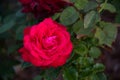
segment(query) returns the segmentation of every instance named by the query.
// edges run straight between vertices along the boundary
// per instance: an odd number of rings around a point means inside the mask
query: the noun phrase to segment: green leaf
[[[80,64],[81,68],[85,68],[89,66],[94,63],[94,59],[91,57],[79,57],[78,62]]]
[[[95,73],[96,73],[104,71],[105,67],[104,65],[100,63],[96,63],[93,67],[94,74]]]
[[[79,21],[81,20],[78,21],[74,24],[72,28],[73,29],[73,33],[74,32],[77,34],[82,34],[89,35],[92,29],[93,28],[89,28],[85,29],[84,26],[84,25],[83,21]]]
[[[80,31],[82,27],[83,29],[84,24],[83,26],[83,21],[79,21],[81,20],[78,21],[74,24],[72,28],[73,28],[73,30],[77,35]]]
[[[99,43],[98,39],[94,38],[92,38],[90,42],[91,44],[92,42],[92,46],[98,46],[99,44]]]
[[[98,38],[99,42],[99,44],[104,44],[105,38],[106,36],[102,29],[98,28],[96,30],[95,37]]]
[[[5,32],[12,28],[15,24],[15,20],[12,20],[6,23],[0,27],[0,34]]]
[[[113,13],[116,12],[116,9],[112,4],[108,3],[104,3],[99,6],[101,7],[105,10],[107,10]]]
[[[99,13],[97,11],[96,16],[96,23],[101,21],[101,17]]]
[[[95,74],[93,75],[91,75],[90,80],[99,80],[98,76]]]
[[[114,27],[114,25],[110,23],[106,23],[106,24],[103,29],[103,31],[104,31],[106,35],[106,39],[105,44],[109,46],[111,46],[112,42],[115,41],[117,33],[117,29],[115,25]]]
[[[111,47],[112,42],[115,41],[117,33],[117,29],[113,24],[109,23],[101,22],[100,25],[102,28],[103,29],[97,28],[95,35],[96,39],[97,37],[99,41],[99,44],[104,44],[110,47]]]
[[[107,78],[105,74],[103,73],[98,73],[97,75],[99,79],[100,80],[107,80]]]
[[[105,23],[104,26],[103,31],[105,31],[107,36],[112,39],[115,39],[117,34],[117,27],[110,23]]]
[[[65,25],[70,25],[74,23],[79,17],[79,13],[74,9],[76,8],[71,7],[67,7],[61,14],[60,18],[60,22]]]
[[[63,76],[64,80],[78,80],[78,74],[75,68],[71,67],[67,68],[64,68],[63,72]]]
[[[60,13],[57,13],[53,15],[52,18],[54,20],[58,19],[60,17]]]
[[[89,55],[94,58],[98,58],[101,54],[101,52],[99,48],[95,47],[91,47],[90,52],[89,50]]]
[[[84,28],[94,27],[94,25],[96,21],[96,17],[97,13],[94,11],[92,11],[90,12],[85,15],[84,24]]]
[[[76,6],[78,10],[79,8],[79,10],[84,8],[88,2],[88,0],[76,0],[75,2],[75,6]]]
[[[103,73],[99,73],[91,75],[90,80],[107,80],[107,78],[105,74]]]
[[[78,54],[82,56],[86,55],[88,52],[88,50],[85,44],[83,43],[78,43],[80,44],[76,45],[74,51]]]
[[[96,2],[90,1],[89,1],[86,6],[85,5],[84,11],[87,12],[96,8],[97,8],[98,4]]]
[[[42,77],[40,76],[35,76],[33,80],[42,80]]]

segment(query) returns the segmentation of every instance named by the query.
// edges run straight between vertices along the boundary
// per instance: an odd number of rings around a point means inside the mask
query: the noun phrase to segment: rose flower
[[[31,27],[29,27],[25,28],[24,33],[24,46],[18,51],[20,52],[22,57],[24,60],[24,61],[32,63],[34,66],[43,67],[56,67],[61,66],[65,64],[68,58],[69,58],[72,51],[73,47],[72,43],[70,39],[70,35],[68,31],[67,33],[66,27],[65,27],[62,25],[54,21],[50,18],[45,19],[43,22],[42,22]]]
[[[66,1],[60,0],[19,0],[20,2],[23,6],[23,10],[22,11],[26,13],[30,12],[34,14],[35,17],[40,18],[45,18],[50,16],[54,14],[55,13],[62,11],[63,8],[67,6],[72,5],[72,4]]]

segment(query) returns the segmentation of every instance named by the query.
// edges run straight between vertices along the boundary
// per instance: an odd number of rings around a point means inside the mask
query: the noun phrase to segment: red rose
[[[30,12],[34,14],[36,16],[34,17],[40,18],[38,17],[43,18],[48,17],[54,14],[55,13],[59,12],[65,7],[69,5],[70,5],[72,4],[62,0],[19,0],[23,6],[24,8],[23,7],[23,12]]]
[[[38,24],[31,27],[27,27],[24,31],[24,47],[19,50],[20,54],[21,52],[22,57],[26,62],[30,62],[34,65],[36,66],[47,67],[56,67],[61,66],[66,63],[66,61],[69,57],[72,51],[73,47],[70,39],[70,35],[67,31],[65,27],[63,25],[59,24],[51,19],[52,18],[48,18],[46,19],[42,22]]]

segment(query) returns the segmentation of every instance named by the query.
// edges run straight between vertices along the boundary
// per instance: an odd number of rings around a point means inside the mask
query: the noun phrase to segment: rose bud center
[[[43,44],[45,49],[55,49],[57,45],[57,39],[56,41],[57,37],[55,36],[48,36],[50,37],[46,37],[44,40],[44,43]]]

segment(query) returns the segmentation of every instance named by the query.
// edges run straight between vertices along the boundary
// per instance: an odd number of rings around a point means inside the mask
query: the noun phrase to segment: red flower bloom
[[[30,62],[34,65],[36,66],[47,67],[56,67],[61,66],[65,64],[67,59],[68,59],[71,53],[73,48],[72,43],[70,40],[70,35],[67,31],[65,27],[63,25],[59,24],[51,19],[52,18],[48,18],[46,19],[42,22],[38,24],[33,26],[34,27],[27,27],[24,31],[24,47],[19,50],[20,54],[21,52],[22,57],[26,62]]]
[[[55,13],[59,12],[65,7],[69,5],[71,5],[71,3],[66,2],[62,0],[19,0],[23,6],[24,8],[23,7],[23,12],[27,12],[25,13],[30,12],[32,13],[36,16],[34,17],[40,18],[38,17],[43,18],[48,17],[54,14]]]

